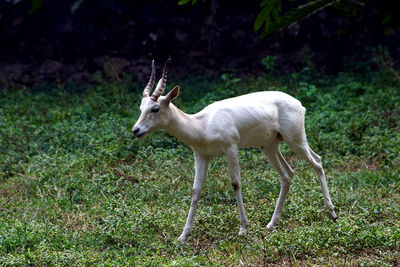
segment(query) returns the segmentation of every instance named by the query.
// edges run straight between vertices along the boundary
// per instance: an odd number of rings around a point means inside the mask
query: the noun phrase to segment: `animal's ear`
[[[177,97],[179,93],[179,86],[175,86],[166,96],[166,98],[168,101],[169,102],[173,99]]]

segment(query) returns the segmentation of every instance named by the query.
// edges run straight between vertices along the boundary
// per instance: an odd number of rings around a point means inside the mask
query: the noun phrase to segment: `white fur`
[[[208,106],[201,111],[192,115],[184,113],[172,104],[171,100],[177,96],[179,88],[175,88],[165,96],[160,97],[156,103],[148,97],[144,97],[140,106],[141,114],[133,129],[135,135],[141,137],[160,129],[164,129],[191,147],[194,152],[195,160],[195,176],[192,194],[192,200],[186,224],[179,239],[182,244],[191,232],[196,208],[201,190],[205,179],[209,161],[213,157],[222,154],[226,156],[232,185],[234,189],[240,215],[240,228],[239,235],[247,233],[248,222],[242,199],[240,174],[238,160],[238,149],[245,147],[258,147],[266,156],[281,177],[281,190],[272,219],[267,226],[267,229],[271,229],[278,224],[290,185],[293,174],[292,170],[279,151],[279,143],[284,140],[299,157],[311,163],[319,177],[325,201],[325,205],[333,219],[337,218],[330,198],[320,157],[310,149],[307,142],[304,125],[304,119],[305,109],[298,100],[282,92],[270,91],[253,93],[216,102]],[[152,114],[151,109],[155,106],[159,106],[159,112]]]

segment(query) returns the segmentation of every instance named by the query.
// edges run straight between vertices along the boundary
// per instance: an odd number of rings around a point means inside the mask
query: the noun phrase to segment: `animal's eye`
[[[159,107],[158,106],[154,106],[151,110],[152,113],[156,113],[159,112]]]

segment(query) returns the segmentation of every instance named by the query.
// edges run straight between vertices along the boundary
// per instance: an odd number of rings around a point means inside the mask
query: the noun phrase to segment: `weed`
[[[399,265],[400,225],[400,181],[399,177],[400,139],[400,92],[393,81],[387,79],[387,73],[379,72],[356,76],[347,72],[334,77],[320,75],[314,80],[302,72],[290,76],[249,78],[244,80],[225,73],[218,82],[192,78],[183,81],[181,95],[175,103],[186,112],[196,112],[211,102],[227,97],[261,90],[283,90],[297,97],[307,109],[306,120],[308,139],[312,148],[322,155],[333,200],[339,211],[339,219],[335,224],[326,217],[317,177],[311,167],[295,158],[285,145],[280,146],[296,172],[279,228],[265,233],[265,227],[272,214],[280,187],[279,176],[269,165],[257,149],[243,149],[239,153],[243,183],[243,195],[250,222],[249,234],[245,237],[237,237],[239,217],[224,158],[212,160],[196,217],[194,230],[184,248],[175,241],[184,225],[186,214],[189,208],[194,164],[191,150],[173,137],[162,131],[140,140],[131,136],[131,128],[139,114],[140,86],[121,76],[109,83],[97,77],[92,86],[85,88],[69,85],[54,88],[48,85],[38,89],[0,90],[0,265],[185,265],[266,265],[271,264],[294,265]]]

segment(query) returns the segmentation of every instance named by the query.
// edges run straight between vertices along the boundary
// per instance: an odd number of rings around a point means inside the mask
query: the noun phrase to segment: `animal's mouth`
[[[135,134],[135,137],[139,138],[144,136],[147,132],[148,131],[145,131],[137,134]]]

